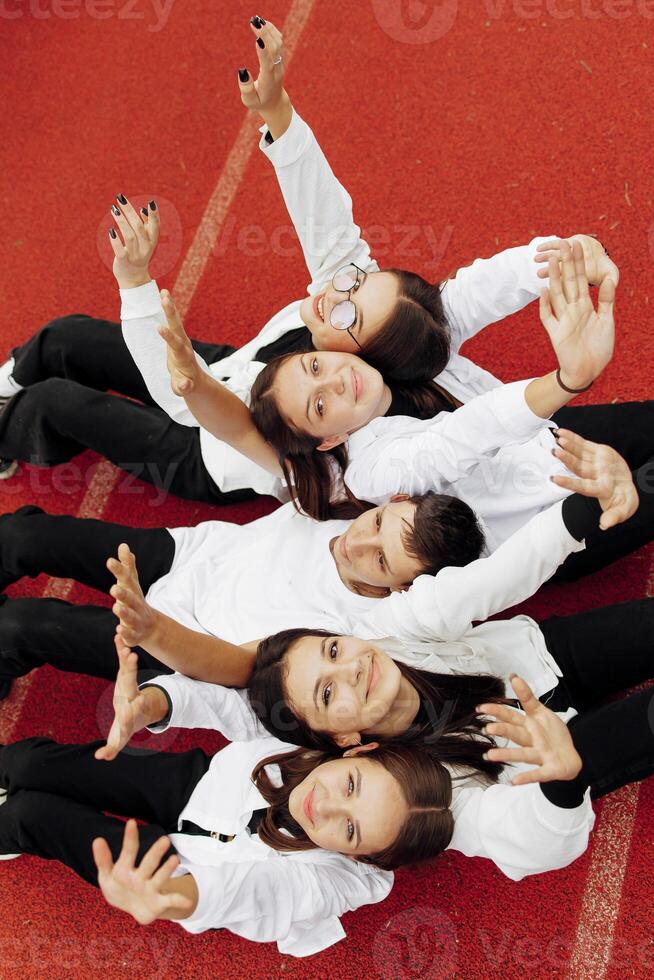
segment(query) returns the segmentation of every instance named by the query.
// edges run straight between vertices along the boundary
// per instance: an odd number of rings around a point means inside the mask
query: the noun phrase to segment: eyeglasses
[[[348,332],[359,348],[362,347],[352,333],[351,329],[356,320],[357,313],[355,305],[350,298],[350,294],[353,289],[357,289],[361,281],[360,276],[364,272],[354,264],[349,264],[336,272],[332,279],[332,285],[336,291],[348,294],[348,299],[337,303],[330,312],[330,324],[334,329]]]

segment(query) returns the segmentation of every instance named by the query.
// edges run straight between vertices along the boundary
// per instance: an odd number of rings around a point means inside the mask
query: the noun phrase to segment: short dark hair
[[[430,491],[425,494],[410,497],[410,502],[416,505],[413,526],[407,525],[402,533],[402,541],[407,554],[421,563],[419,574],[434,575],[447,566],[464,566],[480,557],[485,541],[484,534],[473,510],[459,498]]]

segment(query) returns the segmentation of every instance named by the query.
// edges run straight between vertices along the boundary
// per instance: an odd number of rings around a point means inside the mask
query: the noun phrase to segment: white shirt
[[[237,644],[251,641],[290,627],[309,626],[334,632],[375,637],[394,636],[411,643],[428,638],[458,640],[476,620],[481,622],[533,595],[569,554],[584,548],[564,527],[561,502],[534,517],[493,553],[462,567],[445,567],[436,576],[420,575],[408,591],[377,600],[352,593],[341,581],[328,542],[350,525],[345,521],[318,522],[298,513],[290,502],[271,514],[243,526],[217,521],[204,523],[194,528],[170,529],[176,545],[171,570],[152,585],[146,599],[156,608],[190,628]]]
[[[566,866],[584,852],[595,820],[588,791],[579,807],[566,809],[550,804],[537,783],[514,788],[510,782],[516,773],[532,767],[520,764],[506,765],[498,783],[488,785],[476,776],[460,777],[453,773],[452,809],[455,825],[449,849],[492,860],[503,873],[513,880]],[[251,906],[259,895],[260,871],[251,880],[231,868],[227,875],[238,877],[237,889],[247,888],[233,895],[231,887],[226,893],[222,875],[217,883],[210,871],[202,870],[198,879],[195,867],[187,863],[193,856],[188,848],[195,850],[195,857],[222,859],[223,853],[210,838],[189,837],[182,840],[182,866],[197,878],[202,900],[192,919],[182,923],[193,932],[215,924],[216,901],[222,917],[226,903],[238,902],[248,922],[249,933],[224,922],[231,929],[250,938],[279,939],[279,918],[287,930],[301,902],[304,921],[314,917],[315,902],[322,900],[331,914],[331,929],[337,925],[332,919],[344,911],[344,890],[351,903],[353,890],[360,898],[355,906],[380,899],[370,897],[373,889],[391,888],[392,875],[375,881],[375,872],[365,877],[364,865],[348,868],[348,859],[343,857],[345,878],[336,867],[336,855],[320,852],[331,884],[321,897],[315,868],[289,871],[279,861],[264,882],[264,900],[255,905],[268,915],[263,924],[254,917]],[[253,809],[265,804],[254,786],[244,780],[255,765],[245,746],[254,744],[257,760],[282,748],[284,744],[269,737],[274,748],[260,751],[260,727],[248,705],[249,719],[243,712],[240,723],[244,735],[259,741],[232,743],[233,756],[217,755],[180,816],[208,829],[238,835],[235,841],[249,858],[265,847],[269,861],[273,853],[259,840],[244,833]],[[170,727],[215,728],[226,734],[236,716],[231,706],[248,704],[242,693],[168,674],[153,681],[168,692],[173,706]],[[231,782],[226,778],[224,763],[234,760],[233,779],[240,770],[242,780],[232,796]],[[275,879],[279,890],[274,909],[268,908],[267,890]],[[180,849],[180,836],[172,835],[173,844]],[[312,865],[312,852],[307,852],[303,860]],[[153,726],[153,730],[162,731],[164,726]]]
[[[308,288],[309,295],[318,292],[340,267],[352,261],[365,271],[378,271],[378,266],[353,219],[351,198],[335,177],[310,128],[295,112],[287,132],[272,144],[261,141],[260,147],[273,163],[289,213],[299,237],[312,281]],[[445,312],[451,327],[452,355],[446,369],[437,379],[453,396],[464,402],[501,384],[497,379],[459,354],[460,346],[482,328],[518,310],[539,296],[544,281],[537,278],[538,266],[533,260],[537,244],[548,239],[540,238],[523,247],[509,249],[488,260],[478,260],[444,284],[442,294]],[[198,427],[182,398],[173,394],[166,365],[165,344],[156,329],[165,319],[155,282],[135,289],[121,290],[123,336],[154,401],[178,423]],[[298,313],[302,301],[293,302],[275,315],[253,339],[231,355],[209,366],[198,356],[199,364],[248,404],[251,386],[264,365],[254,360],[259,349],[303,324]],[[202,457],[210,476],[223,491],[247,488],[285,500],[289,498],[283,482],[201,428],[200,434]]]
[[[210,837],[173,833],[170,837],[182,860],[176,874],[192,873],[198,887],[199,899],[193,914],[179,923],[193,934],[212,928],[226,928],[241,937],[262,942],[277,941],[280,952],[304,957],[323,950],[346,936],[338,918],[345,912],[385,899],[393,885],[393,874],[365,865],[338,853],[319,850],[292,853],[275,851],[246,829],[253,811],[268,805],[250,778],[257,763],[289,747],[269,736],[247,743],[233,743],[217,753],[178,818],[179,828],[185,819],[205,829],[235,837],[228,843]],[[279,783],[279,768],[268,770],[271,778]]]

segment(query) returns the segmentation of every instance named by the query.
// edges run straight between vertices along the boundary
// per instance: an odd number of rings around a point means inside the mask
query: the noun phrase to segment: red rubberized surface
[[[436,279],[479,256],[539,234],[597,233],[621,267],[616,360],[586,398],[599,402],[651,396],[654,223],[650,159],[654,7],[645,0],[544,0],[424,3],[383,0],[356,4],[315,2],[289,71],[288,88],[355,200],[357,218],[375,242],[382,263],[411,267]],[[154,196],[161,204],[164,233],[157,274],[162,285],[172,286],[243,120],[234,69],[256,63],[246,21],[255,11],[241,3],[176,0],[161,30],[151,1],[6,0],[0,7],[3,112],[0,167],[2,238],[0,330],[4,349],[26,339],[46,320],[72,310],[117,317],[118,305],[104,238],[112,196],[122,190],[138,203]],[[433,868],[401,873],[387,903],[344,917],[348,940],[307,962],[282,958],[274,945],[254,945],[221,931],[191,938],[173,923],[141,929],[68,871],[28,857],[1,866],[0,972],[3,978],[174,977],[490,978],[584,976],[651,977],[654,961],[651,928],[654,795],[651,779],[638,794],[632,835],[618,826],[609,845],[611,859],[628,849],[622,894],[606,873],[587,888],[594,849],[567,870],[513,884],[486,863],[448,854]],[[242,342],[307,285],[300,254],[283,230],[288,222],[268,163],[256,153],[251,157],[186,320],[190,332],[205,339]],[[110,685],[45,669],[35,674],[14,728],[14,738],[40,733],[71,741],[97,738],[107,727]],[[554,363],[534,308],[476,338],[469,352],[506,380],[542,371]],[[581,584],[545,592],[527,607],[542,616],[645,595],[652,586],[652,550],[648,549]],[[192,523],[215,516],[244,521],[265,512],[266,502],[223,510],[172,500],[156,505],[157,492],[139,484],[138,493],[113,491],[104,516],[150,526]],[[23,473],[0,489],[4,511],[33,500],[53,512],[77,512],[96,458],[86,453],[75,468]],[[292,3],[273,0],[260,14],[282,25]],[[45,579],[15,586],[13,594],[40,595]],[[75,587],[72,601],[96,601],[90,592]],[[180,734],[173,748],[195,745],[196,738]],[[615,921],[614,945],[597,954]],[[215,748],[221,740],[207,734],[200,743]],[[102,21],[91,15],[96,8],[111,13]],[[579,937],[590,912],[594,927]],[[6,725],[11,702],[0,709]]]

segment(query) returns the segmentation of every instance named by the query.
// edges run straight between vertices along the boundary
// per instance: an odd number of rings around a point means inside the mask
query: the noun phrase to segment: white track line
[[[244,119],[177,278],[173,288],[176,303],[183,317],[188,312],[194,295],[220,233],[227,214],[243,178],[247,164],[255,148],[258,123],[253,114],[248,113]],[[121,472],[105,460],[97,469],[81,503],[77,516],[84,518],[101,518]],[[29,691],[32,674],[14,682],[11,694],[0,706],[0,743],[9,742],[18,723]],[[302,32],[316,0],[294,0],[283,27],[285,64],[287,68],[295,51]],[[73,581],[49,578],[43,593],[44,597],[66,599],[72,590]]]
[[[634,783],[608,796],[603,806],[601,816],[595,828],[592,860],[584,892],[575,942],[568,966],[567,975],[572,980],[603,980],[610,965],[615,929],[620,913],[623,883],[629,856],[640,792],[640,783]],[[647,585],[646,596],[654,596],[654,563],[653,559]]]

